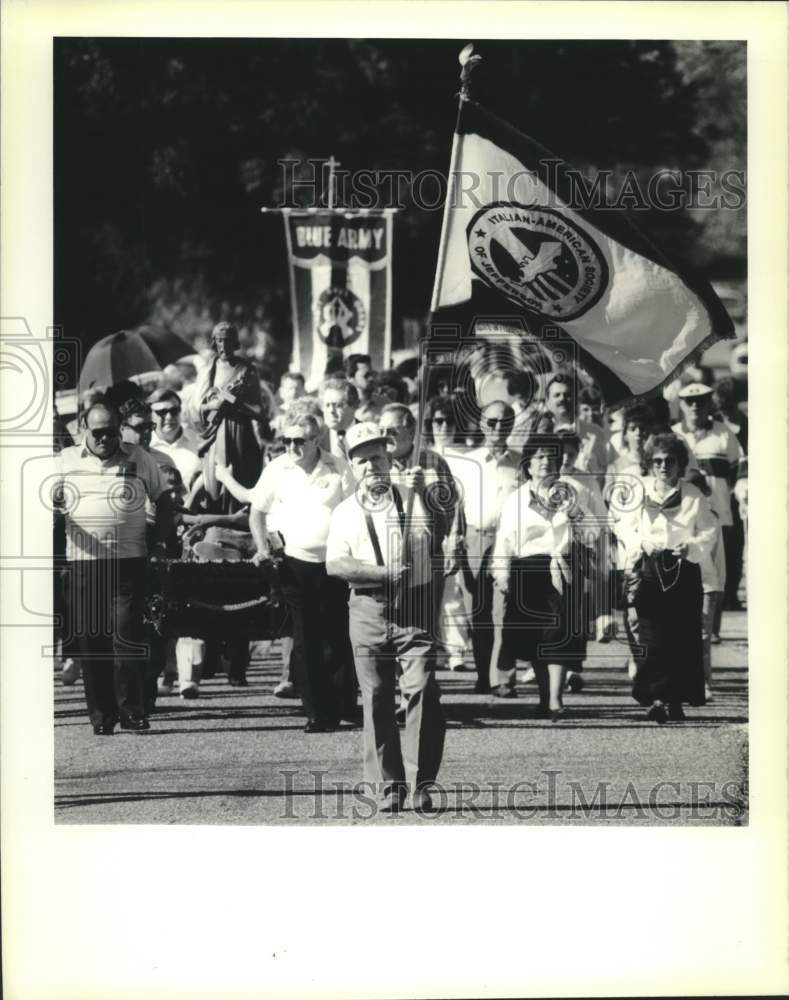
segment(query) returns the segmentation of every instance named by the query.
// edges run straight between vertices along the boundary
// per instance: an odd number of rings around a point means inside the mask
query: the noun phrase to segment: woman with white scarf
[[[589,549],[593,546],[602,526],[589,508],[588,499],[571,483],[560,480],[561,442],[557,434],[531,435],[523,450],[522,466],[527,482],[509,497],[502,507],[492,560],[494,587],[494,644],[491,662],[491,685],[499,696],[515,697],[515,658],[532,661],[539,690],[538,717],[557,721],[565,714],[562,697],[566,670],[578,664],[585,651],[583,604],[584,575],[588,570]]]

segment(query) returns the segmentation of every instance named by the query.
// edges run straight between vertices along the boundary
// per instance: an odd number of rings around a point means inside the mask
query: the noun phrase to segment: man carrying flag
[[[578,174],[572,183],[568,166],[547,150],[468,98],[468,71],[478,57],[469,58],[467,48],[457,126],[453,144],[449,184],[432,305],[432,334],[473,336],[476,322],[490,318],[545,342],[560,333],[573,340],[579,364],[593,375],[610,407],[654,393],[674,377],[680,368],[714,342],[733,336],[733,324],[709,285],[679,268],[639,232],[622,210],[599,211],[573,204]]]

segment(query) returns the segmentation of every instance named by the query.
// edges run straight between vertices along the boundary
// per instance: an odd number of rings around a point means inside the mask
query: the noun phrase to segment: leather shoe
[[[515,689],[506,685],[498,685],[492,689],[493,696],[497,698],[504,698],[509,699],[516,698],[517,696]]]
[[[150,724],[147,719],[141,718],[120,719],[120,729],[140,733],[150,730]]]
[[[308,734],[327,733],[335,732],[335,727],[327,723],[321,721],[310,719],[305,725],[303,731]]]
[[[114,734],[114,726],[105,724],[100,725],[94,725],[93,730],[94,734],[98,736],[110,736]]]
[[[246,676],[229,676],[228,681],[229,685],[235,687],[248,687],[248,682]]]
[[[378,810],[382,813],[391,814],[398,813],[403,809],[406,798],[406,788],[402,786],[393,786],[385,790],[384,795],[384,800]]]
[[[573,671],[568,673],[566,683],[567,689],[573,693],[579,693],[584,688],[584,678],[577,672]]]
[[[415,812],[434,812],[434,807],[430,794],[424,789],[416,789],[412,795],[412,807]]]
[[[550,718],[552,723],[556,723],[566,716],[565,710],[563,706],[562,708],[550,710]]]
[[[647,719],[662,725],[667,721],[667,712],[664,704],[660,702],[655,702],[648,710],[646,714]]]
[[[681,704],[670,704],[668,708],[668,721],[677,722],[685,721],[686,717]]]

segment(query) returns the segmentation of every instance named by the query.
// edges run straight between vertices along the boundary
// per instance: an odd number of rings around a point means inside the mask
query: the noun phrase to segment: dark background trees
[[[289,298],[281,221],[260,213],[260,206],[276,204],[283,194],[281,160],[336,157],[347,170],[447,171],[458,85],[457,40],[172,39],[63,39],[56,39],[54,55],[55,111],[55,321],[88,346],[106,333],[147,322],[166,325],[191,338],[206,333],[217,318],[234,317],[247,331],[268,337],[272,366],[285,367],[290,348]],[[486,41],[476,47],[485,59],[474,80],[475,98],[590,175],[608,169],[621,178],[629,168],[644,179],[657,168],[745,170],[745,44],[733,42]],[[745,210],[640,212],[642,224],[667,250],[716,276],[743,276],[745,256]],[[403,185],[404,208],[395,221],[394,314],[395,347],[405,325],[424,321],[429,305],[442,212],[417,206]]]

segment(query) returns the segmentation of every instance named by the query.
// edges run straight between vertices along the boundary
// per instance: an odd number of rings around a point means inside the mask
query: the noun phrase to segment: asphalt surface
[[[445,751],[432,813],[420,815],[408,807],[397,816],[383,815],[362,780],[361,730],[348,726],[332,734],[305,735],[299,701],[275,699],[270,693],[280,674],[278,644],[256,644],[246,689],[230,687],[222,674],[203,682],[199,700],[184,701],[177,695],[160,697],[149,734],[116,733],[112,738],[94,736],[85,711],[81,681],[67,688],[55,675],[55,818],[57,823],[218,824],[324,824],[417,823],[421,824],[740,825],[747,823],[747,629],[745,612],[724,614],[721,644],[713,647],[713,701],[702,708],[687,708],[687,721],[659,726],[644,720],[644,711],[632,700],[625,666],[627,651],[621,643],[590,644],[582,693],[566,695],[567,717],[555,724],[532,717],[537,698],[535,684],[519,684],[517,700],[502,701],[474,694],[474,671],[437,673],[447,722]]]

